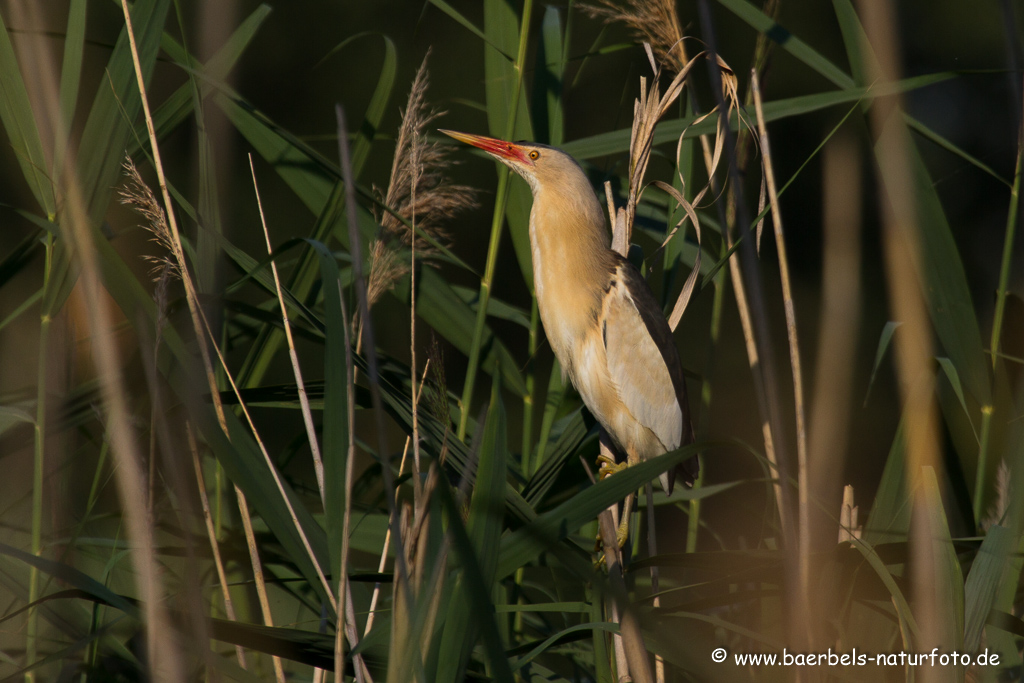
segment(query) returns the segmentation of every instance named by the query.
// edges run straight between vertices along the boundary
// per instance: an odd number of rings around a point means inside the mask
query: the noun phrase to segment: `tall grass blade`
[[[879,369],[891,344],[893,336],[896,330],[902,323],[899,321],[889,321],[884,326],[878,342],[871,374],[865,394],[865,406],[875,381]]]
[[[928,631],[939,639],[933,643],[922,642],[924,646],[937,645],[945,651],[964,651],[964,627],[965,591],[963,574],[950,535],[937,479],[933,467],[923,467],[921,474],[922,495],[920,499],[925,508],[921,513],[927,516],[931,535],[927,538],[914,538],[913,542],[929,546],[924,552],[929,559],[934,583],[930,585],[918,585],[918,591],[934,590],[935,613],[929,616],[937,621],[929,625]],[[956,681],[964,681],[964,668],[960,666],[951,666],[942,671],[941,679]]]
[[[51,220],[56,214],[57,209],[53,188],[47,175],[47,164],[36,120],[6,24],[0,16],[0,118],[15,154],[23,175],[37,202]]]
[[[491,41],[490,37],[457,10],[444,0],[429,0],[430,3],[437,7],[488,45],[496,50],[510,60],[514,59],[512,53],[503,52],[500,47]]]
[[[139,117],[142,106],[133,68],[131,52],[126,31],[121,31],[105,69],[104,82],[98,89],[82,134],[77,171],[82,184],[82,193],[86,200],[89,218],[94,224],[98,224],[107,208],[114,188],[118,183],[124,152],[132,135],[132,127]],[[170,0],[140,0],[132,7],[132,18],[143,75],[148,82],[156,61]]]
[[[556,442],[540,452],[543,457],[524,490],[524,497],[535,506],[539,505],[545,498],[566,465],[575,461],[573,457],[595,423],[590,413],[579,408],[564,419],[564,427]],[[545,414],[545,425],[550,417],[553,421],[555,407],[550,407]],[[555,366],[554,373],[559,371]],[[557,381],[561,382],[559,374]],[[563,385],[563,396],[565,389]]]
[[[864,75],[870,65],[865,59],[874,59],[873,55],[869,55],[861,49],[866,45],[865,35],[849,0],[832,0],[835,9],[851,64],[854,78],[847,74],[801,39],[795,36],[756,6],[746,0],[718,0],[721,4],[758,31],[768,36],[781,47],[816,72],[841,88],[848,89],[856,85],[865,85]],[[904,114],[904,120],[911,128],[942,147],[1004,183],[1007,182],[988,166],[909,115]]]
[[[191,408],[190,413],[198,429],[231,480],[242,489],[253,507],[285,549],[287,556],[322,602],[330,602],[319,580],[314,566],[305,549],[297,529],[292,523],[290,514],[267,467],[263,457],[248,431],[231,411],[226,411],[225,416],[230,439],[222,431],[210,405],[195,405],[195,401],[188,401],[197,384],[189,384],[180,371],[168,378],[174,390]],[[286,483],[282,482],[319,565],[327,568],[329,561],[327,538],[323,530]]]
[[[487,418],[477,451],[478,462],[466,529],[467,539],[472,545],[475,567],[464,569],[454,588],[454,594],[450,602],[441,642],[436,680],[460,680],[464,674],[467,660],[484,624],[473,622],[484,617],[482,613],[464,609],[468,601],[480,599],[473,593],[482,589],[488,597],[495,579],[496,563],[504,515],[504,490],[508,457],[506,419],[499,391],[500,382],[495,381]],[[456,542],[459,557],[464,563],[467,559]],[[479,575],[476,579],[469,576],[470,572]]]
[[[1010,203],[1008,209],[998,284],[996,294],[997,298],[993,318],[990,347],[992,355],[992,366],[994,371],[998,366],[996,361],[1001,342],[1002,331],[1015,238],[1018,221],[1018,213],[1020,205],[1020,191],[1021,179],[1024,174],[1024,125],[1018,135],[1017,157],[1013,180],[1010,190]]]
[[[911,506],[910,487],[906,472],[906,447],[905,420],[901,418],[884,468],[871,510],[864,527],[864,540],[872,544],[906,540],[910,527]]]
[[[348,374],[345,358],[346,323],[341,311],[341,279],[334,256],[322,243],[310,241],[310,245],[318,257],[323,285],[326,332],[324,351],[324,402],[323,451],[325,482],[325,524],[329,545],[331,574],[336,583],[342,569],[340,564],[342,543],[343,515],[345,508],[345,475],[349,449],[348,406]]]
[[[532,478],[545,461],[548,453],[550,436],[557,416],[561,410],[566,396],[567,386],[562,377],[560,365],[556,358],[552,365],[545,397],[544,409],[542,418],[541,427],[536,446],[536,453],[530,472],[524,472],[524,475]]]
[[[292,136],[250,106],[243,99],[220,92],[215,97],[215,101],[224,111],[239,132],[275,170],[314,215],[319,215],[323,210],[339,175],[336,168],[319,154],[314,154],[303,145],[297,143]]]
[[[55,130],[53,167],[54,185],[58,183],[60,174],[64,167],[64,159],[70,142],[69,137],[71,126],[77,106],[82,67],[85,38],[87,0],[71,0],[69,9],[59,88],[59,118]]]
[[[384,58],[374,91],[366,110],[363,123],[358,130],[352,148],[352,166],[354,177],[359,178],[370,153],[374,137],[377,132],[387,108],[394,86],[397,68],[397,50],[395,44],[388,36],[380,34],[385,50]],[[352,39],[348,39],[335,49],[339,49]]]
[[[458,609],[449,609],[448,617],[453,621],[445,620],[438,663],[436,680],[461,680],[470,649],[480,636],[483,641],[491,676],[502,683],[511,683],[513,678],[497,626],[494,607],[488,587],[489,583],[485,577],[477,555],[478,547],[463,524],[458,507],[447,484],[442,479],[438,492],[451,520],[449,532],[456,555],[463,569],[455,589],[455,596],[463,595],[467,602],[459,604],[454,597],[450,604]],[[486,529],[493,521],[482,520],[474,535],[477,540],[486,541],[489,534]],[[493,480],[480,489],[487,492],[493,486]],[[468,632],[469,625],[475,626],[476,631]],[[489,498],[490,493],[482,493],[482,497]],[[488,502],[486,507],[491,508],[492,503]]]
[[[980,405],[989,405],[991,401],[991,388],[981,336],[962,261],[935,187],[915,146],[908,145],[908,158],[914,186],[919,223],[929,228],[920,231],[921,251],[921,286],[926,295],[930,316],[942,347],[959,373],[965,388]],[[903,122],[894,117],[878,142],[879,148],[894,144],[895,126],[902,126]],[[894,183],[896,179],[885,176],[887,168],[883,166],[883,179],[888,185]]]
[[[533,139],[526,98],[522,97],[526,50],[533,0],[524,0],[522,18],[518,19],[511,4],[503,0],[484,0],[485,31],[489,41],[484,47],[485,88],[490,135],[504,139]],[[480,287],[480,299],[469,352],[469,358],[460,406],[461,412],[457,433],[460,440],[465,437],[482,347],[488,301],[492,290],[504,217],[507,209],[510,231],[520,265],[524,273],[533,273],[529,247],[528,224],[529,193],[524,184],[510,184],[510,171],[498,162],[498,183],[484,274]],[[516,55],[515,61],[511,63],[505,54],[514,46]],[[527,283],[532,283],[532,277],[526,277]]]
[[[183,46],[165,33],[161,45],[166,53],[192,77],[198,76],[200,92],[205,99],[215,88],[215,83],[221,82],[235,66],[270,13],[270,7],[264,4],[256,8],[232,33],[225,43],[198,72],[192,65],[194,60]],[[192,83],[182,85],[161,103],[152,114],[158,139],[162,139],[186,120],[192,113],[194,104]],[[147,138],[143,122],[129,142],[128,155],[134,157],[139,151],[141,142]]]
[[[764,107],[765,122],[770,122],[822,110],[833,106],[888,96],[897,93],[906,92],[955,78],[957,74],[953,72],[943,72],[907,78],[897,82],[835,90],[765,102]],[[569,142],[562,146],[563,150],[579,159],[587,159],[627,152],[629,147],[630,129],[621,129],[598,134]],[[696,117],[686,117],[662,121],[654,135],[653,144],[658,145],[677,141],[682,134],[686,139],[715,134],[718,119],[708,118],[699,123],[695,123]],[[754,120],[753,107],[746,107],[740,111],[747,120]],[[735,117],[730,117],[730,129],[734,131],[738,129]]]
[[[993,525],[988,531],[979,551],[972,564],[964,586],[964,630],[963,639],[965,652],[976,653],[980,647],[985,624],[996,600],[997,590],[1007,568],[1010,556],[1018,544],[1019,538],[1012,530],[999,525]]]
[[[958,373],[956,367],[949,358],[941,357],[936,359],[940,367],[944,373],[958,400],[961,407],[971,426],[974,431],[975,440],[978,439],[977,431],[971,419],[971,412],[968,407]]]
[[[503,538],[498,564],[497,577],[502,578],[530,561],[550,546],[558,543],[586,523],[593,520],[599,513],[664,472],[696,453],[708,449],[708,443],[686,446],[630,467],[586,489],[555,508],[538,516],[533,522]]]
[[[538,134],[538,141],[558,147],[563,143],[564,127],[563,94],[565,86],[563,79],[566,64],[565,59],[566,54],[559,8],[549,5],[545,10],[541,29],[542,39],[538,44],[538,63],[544,66],[536,70],[534,104],[534,118],[537,122]],[[541,134],[546,135],[546,139],[539,139]]]

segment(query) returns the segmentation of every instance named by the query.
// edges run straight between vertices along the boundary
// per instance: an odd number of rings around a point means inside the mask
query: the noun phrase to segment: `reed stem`
[[[996,295],[996,301],[990,346],[993,371],[996,367],[1008,288],[1015,236],[1017,225],[1017,217],[1020,201],[1020,189],[1022,173],[1022,162],[1024,162],[1024,125],[1018,133],[1018,143],[1017,156],[1007,218],[998,284]]]
[[[484,276],[481,282],[477,313],[461,401],[457,437],[462,441],[465,437],[479,363],[489,301],[495,273],[498,251],[500,244],[509,184],[511,179],[507,168],[499,163],[499,178],[485,268]],[[505,139],[513,138],[523,80],[526,48],[533,5],[533,0],[525,0],[519,34],[519,45],[515,64],[516,78]]]
[[[45,468],[45,450],[48,367],[48,345],[52,316],[47,304],[52,272],[54,240],[52,234],[47,234],[45,246],[45,257],[42,294],[43,310],[40,318],[39,353],[37,372],[37,388],[33,474],[32,504],[31,551],[34,556],[40,557],[42,550],[42,531],[43,495]],[[29,609],[26,636],[26,667],[36,663],[38,644],[38,609],[33,607]],[[28,603],[32,604],[38,599],[40,577],[38,569],[33,566],[30,570]],[[25,674],[26,683],[32,683],[35,679],[35,672],[31,671]]]
[[[794,391],[794,406],[797,442],[800,584],[803,590],[800,607],[805,617],[809,605],[810,575],[810,509],[805,410],[799,341],[787,252],[770,148],[770,143],[765,124],[757,69],[751,69],[751,79],[765,176],[778,256],[781,284],[784,303]]]

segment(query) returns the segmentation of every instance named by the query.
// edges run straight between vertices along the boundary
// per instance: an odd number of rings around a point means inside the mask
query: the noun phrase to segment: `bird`
[[[604,211],[582,167],[572,156],[554,147],[532,142],[511,142],[483,136],[440,129],[441,133],[480,149],[510,168],[529,184],[533,197],[529,228],[535,292],[542,325],[553,352],[592,415],[603,428],[626,462],[621,465],[601,457],[603,476],[694,442],[683,370],[668,322],[646,280],[632,263],[612,249]],[[691,487],[699,472],[699,461],[695,456],[660,476],[661,488],[671,494],[677,477]],[[626,533],[620,525],[619,540],[622,546]],[[629,497],[622,518],[627,525]]]

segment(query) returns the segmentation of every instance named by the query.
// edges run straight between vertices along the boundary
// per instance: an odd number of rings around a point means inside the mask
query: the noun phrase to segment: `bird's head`
[[[592,192],[588,180],[577,162],[568,154],[547,145],[525,142],[510,142],[488,137],[447,130],[439,130],[443,133],[455,139],[479,148],[506,165],[525,179],[530,185],[535,197],[542,190],[554,187],[565,188],[578,184]]]

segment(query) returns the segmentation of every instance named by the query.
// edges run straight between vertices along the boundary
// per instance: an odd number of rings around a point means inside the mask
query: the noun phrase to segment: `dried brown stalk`
[[[271,260],[271,267],[288,346],[290,359],[299,395],[301,410],[314,465],[322,505],[326,508],[326,499],[324,477],[324,467],[313,421],[309,402],[299,362],[276,262]],[[250,152],[248,159],[252,175],[257,204],[269,256],[273,254],[273,250],[259,192],[252,155]]]
[[[879,195],[890,199],[880,205],[884,254],[891,316],[903,323],[894,343],[897,376],[903,401],[906,430],[906,474],[915,505],[928,505],[924,487],[917,485],[926,467],[942,472],[941,430],[935,394],[933,331],[921,285],[923,254],[916,200],[917,194],[911,165],[910,148],[913,143],[900,115],[900,95],[875,100],[871,107],[869,121],[876,140],[875,151],[878,167]],[[933,557],[936,532],[925,513],[913,517],[910,533],[911,558],[909,576],[915,591],[915,617],[923,632],[914,645],[923,651],[932,647],[949,648],[953,643],[944,642],[943,621]],[[887,2],[858,2],[866,36],[878,59],[866,59],[869,82],[894,83],[901,78],[901,62],[895,8]],[[941,680],[939,672],[923,671],[921,681]]]
[[[158,236],[169,250],[174,264],[181,276],[209,387],[221,429],[227,434],[226,420],[206,339],[216,340],[199,304],[197,292],[185,265],[184,251],[165,178],[161,157],[138,55],[127,0],[121,0],[146,124],[164,205],[166,222],[157,221]],[[235,488],[248,543],[259,595],[265,619],[270,617],[268,600],[262,578],[262,570],[254,539],[246,498],[237,484]],[[249,419],[250,425],[287,505],[292,513],[292,520],[309,553],[333,603],[333,598],[306,540],[305,533],[291,509],[291,502],[285,494],[278,476],[253,424]],[[275,672],[279,683],[283,683],[283,667],[276,662]],[[214,346],[229,381],[231,376],[218,348]],[[248,419],[248,414],[240,399],[240,404]],[[232,385],[237,395],[238,391],[232,380]]]
[[[126,186],[119,190],[122,203],[137,209],[149,222],[147,228],[152,234],[155,242],[169,251],[168,255],[149,259],[156,263],[156,270],[179,277],[185,286],[186,297],[192,305],[195,290],[188,272],[184,265],[183,253],[164,211],[142,178],[132,160],[127,158],[123,165],[129,180]],[[236,484],[234,487],[252,564],[255,584],[265,624],[272,627],[273,623],[260,560],[252,526],[247,501],[241,489]],[[218,387],[214,378],[212,365],[206,345],[201,342],[200,347],[213,402],[220,426],[227,433],[225,417]],[[191,307],[197,337],[201,340],[206,339],[202,309],[196,305]],[[277,683],[284,683],[284,669],[279,657],[273,657]],[[157,294],[166,293],[165,276],[158,280]],[[157,340],[159,340],[159,327],[167,321],[162,312],[158,322]],[[212,331],[208,337],[213,338]]]
[[[660,94],[659,73],[650,44],[645,43],[655,76],[648,89],[646,78],[641,78],[641,97],[634,103],[634,118],[631,133],[629,172],[629,183],[626,205],[615,212],[609,184],[605,186],[613,235],[612,248],[625,257],[628,252],[637,206],[645,188],[644,178],[649,161],[656,126],[661,118],[679,97],[699,54],[680,69],[670,83],[664,94]],[[661,248],[674,238],[687,219],[693,223],[699,247],[701,241],[699,219],[693,206],[702,199],[710,187],[710,183],[700,190],[692,204],[677,190],[669,184],[656,180],[650,183],[669,193],[686,214],[668,235]],[[671,330],[677,327],[694,291],[701,264],[701,253],[699,248],[694,266],[678,297],[669,320]],[[721,156],[724,135],[719,124],[712,165],[709,169],[709,178],[714,176],[714,171]],[[723,74],[723,82],[734,83],[735,78],[728,66],[719,59]],[[735,84],[729,87],[730,102],[735,102]],[[677,157],[686,133],[685,129],[678,142]],[[715,112],[712,111],[693,122],[698,123]],[[686,181],[680,176],[684,186]]]
[[[794,408],[796,423],[798,470],[799,560],[800,582],[803,592],[801,608],[805,622],[810,603],[811,568],[810,549],[810,490],[807,455],[807,436],[802,371],[795,308],[793,298],[788,259],[770,149],[770,144],[763,115],[762,101],[757,72],[751,71],[751,84],[755,105],[762,159],[762,168],[767,187],[778,256],[794,390]]]

